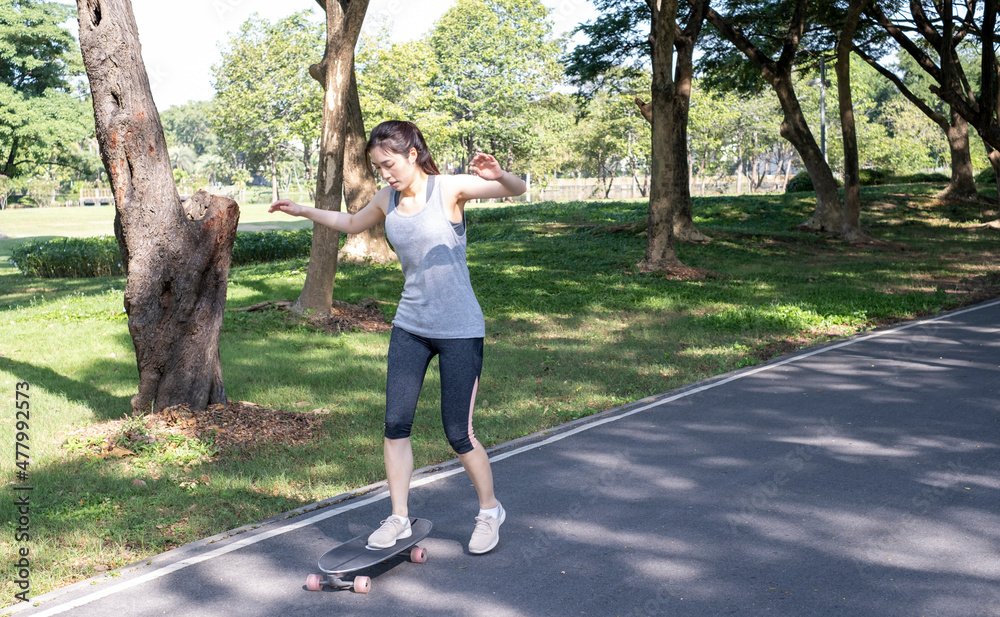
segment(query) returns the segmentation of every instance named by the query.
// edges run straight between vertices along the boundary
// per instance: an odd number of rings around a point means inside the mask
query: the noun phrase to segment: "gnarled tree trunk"
[[[162,128],[150,91],[147,75],[142,61],[136,25],[129,0],[78,0],[81,49],[93,96],[96,132],[104,165],[110,176],[116,203],[115,230],[127,275],[124,303],[139,369],[139,388],[131,403],[133,414],[141,414],[184,402],[201,411],[209,404],[226,402],[218,347],[226,295],[226,282],[239,213],[238,205],[231,199],[200,192],[182,205],[177,193]]]
[[[325,92],[315,206],[320,209],[338,211],[342,209],[342,195],[344,188],[344,165],[350,85],[354,66],[354,50],[368,6],[368,0],[316,0],[326,13],[327,35],[326,48],[322,61],[309,69],[314,78],[322,77]],[[300,296],[292,306],[293,310],[303,313],[307,311],[326,316],[331,311],[333,290],[337,267],[340,232],[319,224],[314,224],[312,245],[306,279]]]
[[[348,211],[354,215],[368,204],[377,191],[374,175],[367,162],[365,148],[367,141],[357,89],[356,78],[352,71],[349,93],[344,162],[344,194]],[[387,243],[383,221],[359,234],[350,234],[338,257],[340,261],[360,263],[370,262],[383,264],[398,261],[397,256]]]

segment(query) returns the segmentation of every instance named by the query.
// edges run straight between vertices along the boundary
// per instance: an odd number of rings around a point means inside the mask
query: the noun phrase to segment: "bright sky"
[[[160,110],[192,100],[209,100],[215,95],[211,83],[211,66],[220,60],[219,49],[249,16],[256,12],[271,22],[301,10],[313,10],[317,20],[325,18],[315,0],[172,0],[132,0],[133,11],[136,17],[144,62],[149,75],[154,101]],[[430,30],[434,23],[454,2],[450,0],[371,0],[364,27],[371,32],[380,23],[391,23],[394,39],[398,41],[413,40]],[[550,17],[557,35],[570,30],[580,22],[594,19],[598,13],[589,0],[543,0],[543,4],[551,9]]]

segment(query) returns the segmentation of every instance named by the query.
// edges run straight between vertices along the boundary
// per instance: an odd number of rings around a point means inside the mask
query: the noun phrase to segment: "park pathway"
[[[497,550],[485,556],[470,556],[464,548],[475,515],[473,489],[461,470],[448,466],[416,475],[411,512],[434,521],[426,565],[395,561],[376,570],[371,594],[305,591],[304,580],[323,551],[376,525],[389,511],[382,487],[312,512],[274,519],[243,533],[184,546],[141,564],[40,597],[17,616],[278,616],[375,615],[529,617],[545,615],[650,616],[784,615],[1000,617],[1000,302],[993,302],[791,355],[644,401],[493,450],[498,492],[509,514]]]

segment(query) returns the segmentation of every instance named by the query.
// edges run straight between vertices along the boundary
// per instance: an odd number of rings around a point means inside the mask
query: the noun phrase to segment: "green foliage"
[[[646,70],[649,65],[649,25],[651,18],[651,11],[647,3],[624,0],[596,0],[595,5],[601,15],[592,22],[581,23],[574,32],[587,36],[587,41],[574,47],[565,60],[565,73],[571,84],[578,87],[578,93],[589,100],[597,91],[610,89],[605,85],[605,78],[615,70],[625,70],[635,75]]]
[[[190,101],[186,104],[172,106],[160,114],[166,140],[169,147],[183,146],[192,149],[195,158],[213,152],[217,147],[218,138],[212,129],[210,122],[213,106],[212,101]]]
[[[85,238],[60,238],[25,243],[13,249],[10,262],[26,276],[45,278],[83,278],[123,274],[119,249],[114,236]],[[305,257],[310,253],[312,234],[310,228],[291,231],[272,230],[257,232],[238,232],[235,239],[232,260],[234,266]]]
[[[219,64],[213,67],[214,83],[216,94],[210,113],[210,126],[219,139],[220,151],[231,157],[230,166],[235,169],[244,168],[253,173],[274,166],[288,154],[290,142],[297,137],[311,142],[318,138],[322,108],[323,88],[308,73],[309,66],[322,58],[325,45],[325,30],[321,24],[310,21],[308,11],[296,13],[273,24],[255,14],[242,25],[238,33],[232,36]]]
[[[421,129],[436,160],[445,158],[459,138],[451,123],[451,115],[439,107],[432,85],[438,74],[437,60],[428,41],[424,39],[390,44],[390,32],[386,29],[372,35],[364,34],[360,38],[356,64],[359,98],[366,126],[369,130],[383,121],[404,119],[415,122]]]
[[[860,181],[861,186],[876,186],[887,183],[892,174],[889,170],[881,169],[859,169]]]
[[[234,244],[232,260],[232,265],[236,266],[305,257],[309,257],[312,240],[312,229],[301,229],[293,231],[270,230],[259,232],[238,232]]]
[[[68,6],[54,2],[0,0],[0,173],[12,177],[34,174],[39,166],[53,164],[81,166],[80,142],[93,134],[93,118],[86,101],[73,92],[72,80],[83,73],[82,63],[77,44],[71,32],[62,26],[75,12]]]
[[[902,184],[931,183],[947,183],[951,180],[949,176],[938,172],[920,172],[909,174],[893,174],[891,179],[893,183]]]
[[[58,238],[49,240],[28,242],[12,249],[10,262],[26,276],[44,278],[82,278],[122,274],[121,256],[116,240],[112,237],[98,237],[94,238]]]
[[[588,176],[597,178],[606,195],[614,178],[622,175],[631,176],[642,186],[639,176],[645,177],[651,164],[651,126],[642,115],[634,100],[637,95],[646,97],[651,79],[648,73],[636,73],[613,69],[604,76],[605,83],[614,85],[606,91],[599,91],[591,97],[584,108],[585,114],[577,123],[570,143],[578,158],[576,163]]]
[[[803,169],[798,172],[786,183],[785,192],[788,193],[794,193],[814,190],[812,180],[807,170]]]
[[[552,28],[547,9],[539,0],[460,0],[438,20],[430,36],[430,43],[438,69],[433,85],[438,100],[437,107],[449,115],[461,149],[469,159],[477,151],[491,152],[507,167],[528,157],[530,150],[528,118],[525,113],[532,103],[552,91],[562,70],[558,63],[561,47],[552,37]]]
[[[975,175],[975,182],[979,184],[985,184],[996,185],[996,175],[991,166]]]

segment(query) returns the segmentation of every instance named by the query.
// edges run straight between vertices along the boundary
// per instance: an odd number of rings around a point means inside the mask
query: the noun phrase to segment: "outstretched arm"
[[[471,160],[470,169],[474,175],[461,175],[453,176],[451,182],[455,189],[457,201],[461,203],[473,199],[492,199],[516,196],[524,193],[527,188],[526,183],[520,178],[502,169],[497,161],[492,155],[479,153]]]
[[[385,211],[387,210],[389,189],[386,187],[379,191],[367,205],[355,214],[350,214],[346,212],[325,210],[301,205],[286,199],[281,199],[273,203],[269,208],[269,212],[281,211],[292,216],[302,217],[336,230],[350,234],[357,234],[370,228],[385,218]]]

